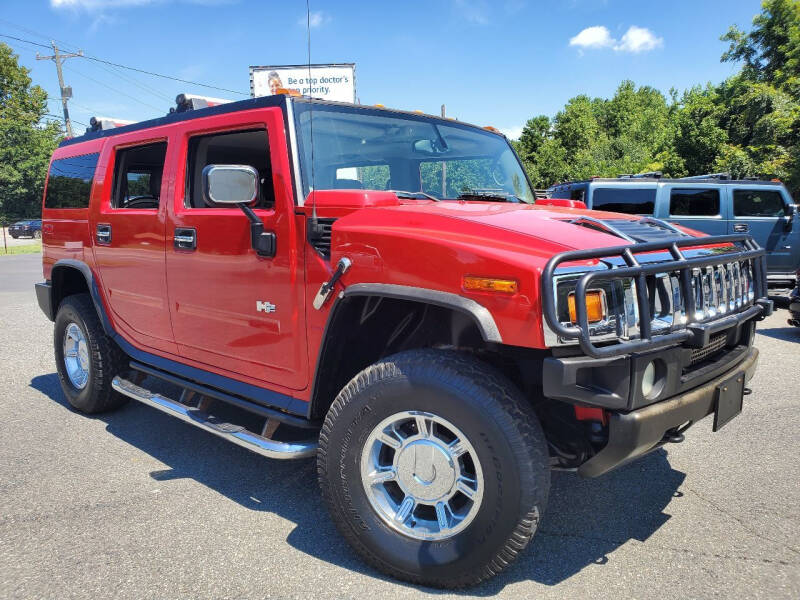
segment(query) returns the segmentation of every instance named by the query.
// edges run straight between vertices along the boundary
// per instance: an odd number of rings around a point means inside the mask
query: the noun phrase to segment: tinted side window
[[[98,159],[99,153],[70,157],[53,161],[50,168],[45,201],[45,207],[54,209],[71,208],[87,208],[89,204],[91,186]]]
[[[213,164],[248,165],[256,169],[260,177],[259,196],[254,207],[263,208],[274,206],[274,194],[267,132],[263,130],[233,132],[195,137],[190,140],[188,158],[186,206],[194,208],[213,208],[222,207],[237,210],[233,205],[218,205],[205,197],[202,185],[202,172],[205,166]]]
[[[670,193],[670,216],[716,216],[720,214],[720,195],[718,189],[672,189]]]
[[[734,190],[734,215],[738,217],[780,217],[785,215],[786,210],[782,196],[780,192],[768,190]]]
[[[116,155],[112,203],[113,208],[137,208],[156,209],[159,205],[160,192],[167,147],[166,142],[147,145],[119,150]]]
[[[654,211],[656,188],[639,189],[631,188],[595,188],[592,197],[592,209],[642,215],[652,215]]]

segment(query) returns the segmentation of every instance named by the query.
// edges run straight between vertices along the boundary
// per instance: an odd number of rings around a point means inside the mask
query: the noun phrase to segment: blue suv
[[[651,216],[713,235],[748,233],[767,251],[768,280],[773,284],[794,281],[795,273],[800,265],[800,219],[796,205],[785,186],[780,181],[733,180],[723,173],[676,179],[664,179],[656,172],[639,175],[626,175],[615,178],[601,178],[556,184],[547,189],[548,197],[582,201],[591,209]]]

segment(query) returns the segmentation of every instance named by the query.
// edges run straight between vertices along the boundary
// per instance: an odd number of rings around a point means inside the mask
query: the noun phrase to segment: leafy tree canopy
[[[60,124],[56,122],[41,123],[47,112],[47,95],[41,87],[32,84],[28,70],[19,65],[18,58],[6,44],[0,43],[0,218],[8,221],[25,217],[33,217],[40,214],[44,181],[50,157],[62,135]]]

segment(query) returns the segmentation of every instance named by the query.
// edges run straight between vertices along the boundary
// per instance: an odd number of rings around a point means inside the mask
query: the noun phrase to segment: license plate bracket
[[[745,375],[742,371],[730,379],[718,385],[715,392],[715,408],[713,428],[714,432],[718,431],[725,425],[741,413],[743,405],[743,401],[745,385]]]

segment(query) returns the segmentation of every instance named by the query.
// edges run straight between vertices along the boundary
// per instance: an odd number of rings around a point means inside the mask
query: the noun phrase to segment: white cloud
[[[522,133],[524,125],[516,125],[511,127],[505,128],[499,128],[500,132],[504,134],[507,137],[512,140],[518,140]]]
[[[618,44],[614,46],[614,50],[628,52],[636,53],[648,51],[663,46],[663,38],[657,37],[653,32],[646,28],[639,27],[632,25],[623,36]]]
[[[585,28],[569,40],[569,45],[577,47],[581,50],[588,49],[613,48],[615,51],[635,53],[645,52],[663,46],[663,38],[658,37],[649,29],[633,25],[629,27],[620,40],[613,39],[607,27],[600,25]]]
[[[611,36],[609,30],[604,26],[592,26],[582,30],[575,36],[570,39],[569,45],[578,47],[583,49],[590,48],[599,48],[610,47],[614,45],[615,41]]]
[[[489,23],[489,8],[487,4],[484,0],[454,0],[454,8],[461,17],[470,22],[481,25],[485,25]]]
[[[310,28],[317,28],[331,21],[332,17],[322,11],[312,11],[309,16],[304,14],[297,22],[302,27],[310,26]]]

